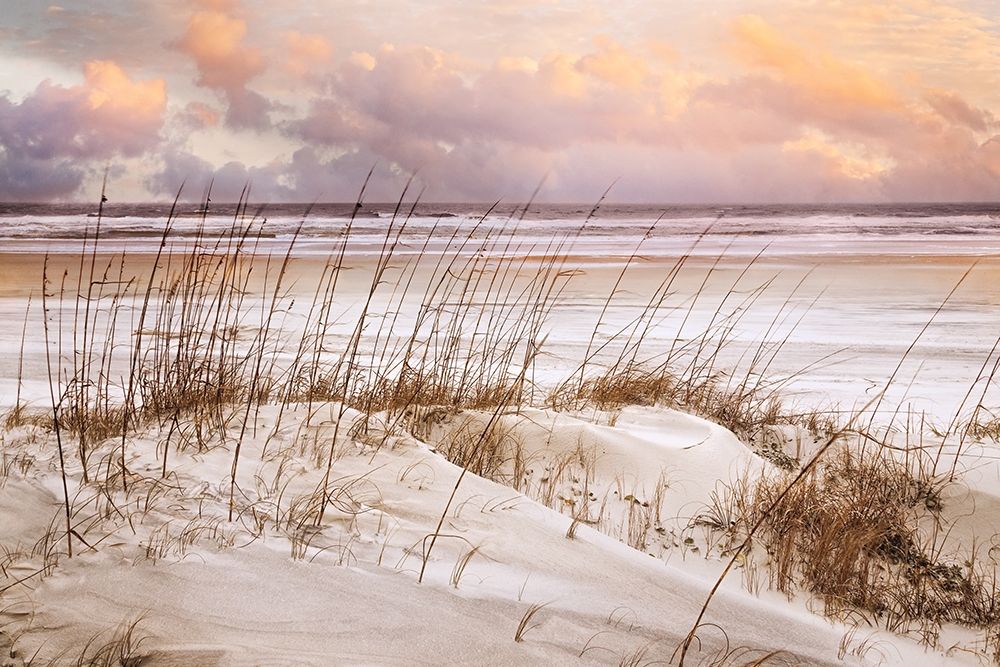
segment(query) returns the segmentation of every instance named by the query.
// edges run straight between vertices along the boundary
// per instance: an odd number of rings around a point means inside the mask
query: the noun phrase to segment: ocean
[[[403,227],[399,252],[418,252],[432,230],[431,249],[474,229],[485,241],[495,237],[496,228],[515,229],[519,243],[543,247],[560,235],[572,235],[573,243],[565,249],[580,258],[629,256],[637,239],[648,236],[642,247],[643,255],[668,257],[687,252],[703,256],[748,256],[764,252],[768,257],[797,256],[865,257],[875,255],[902,256],[980,256],[1000,254],[1000,204],[725,205],[630,205],[534,204],[530,206],[499,204],[491,210],[487,204],[420,204],[412,210],[407,203],[396,217],[396,228]],[[300,230],[293,251],[298,254],[322,254],[329,251],[351,220],[354,204],[294,204],[250,206],[243,210],[232,204],[212,204],[208,210],[184,203],[178,205],[172,224],[171,238],[215,237],[228,233],[237,218],[244,225],[253,219],[264,247],[282,247]],[[83,236],[93,234],[97,219],[94,204],[0,204],[0,252],[76,251]],[[108,204],[101,220],[102,247],[110,251],[130,250],[140,252],[156,249],[172,205],[168,204]],[[397,205],[393,203],[364,204],[354,216],[350,250],[359,254],[379,251]],[[420,240],[418,249],[407,245]],[[696,245],[691,240],[704,236]]]

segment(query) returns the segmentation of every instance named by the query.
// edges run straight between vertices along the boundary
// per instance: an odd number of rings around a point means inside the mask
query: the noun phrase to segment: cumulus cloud
[[[84,85],[66,88],[43,81],[31,95],[20,101],[0,97],[0,142],[9,152],[26,154],[38,158],[60,157],[107,158],[117,153],[136,156],[156,142],[166,104],[165,84],[162,80],[134,81],[113,61],[95,61],[84,64]]]
[[[160,168],[146,180],[146,187],[156,195],[174,195],[184,186],[184,198],[190,200],[200,199],[201,194],[198,189],[212,183],[214,194],[213,198],[222,201],[236,201],[248,178],[245,167],[241,165],[236,166],[238,173],[234,179],[230,174],[234,171],[234,167],[216,169],[208,161],[178,147],[169,147],[163,152]]]
[[[137,81],[131,78],[114,61],[90,61],[84,65],[84,81],[82,85],[66,87],[44,81],[28,96],[18,101],[0,96],[0,193],[9,198],[66,196],[72,193],[83,179],[85,165],[96,160],[105,160],[118,156],[129,157],[138,156],[158,144],[166,106],[166,87],[162,80]]]
[[[676,77],[656,76],[638,65],[638,57],[613,42],[602,42],[598,50],[579,57],[555,53],[536,61],[503,59],[471,79],[452,56],[429,48],[398,49],[384,46],[375,55],[353,56],[336,71],[330,81],[331,95],[313,100],[308,115],[286,126],[295,137],[323,144],[349,144],[377,141],[387,150],[392,139],[437,142],[454,147],[465,142],[505,142],[535,149],[556,150],[577,141],[632,140],[661,142],[674,140],[669,127],[660,121],[674,113],[673,104],[687,93]]]
[[[797,139],[797,129],[773,111],[757,115],[733,111],[755,106],[727,98],[732,91],[724,87],[713,97],[708,86],[681,69],[650,69],[638,53],[608,39],[599,39],[593,50],[583,55],[552,54],[539,60],[503,60],[473,78],[464,75],[449,55],[427,49],[383,48],[368,61],[350,60],[331,78],[331,95],[314,100],[306,117],[285,126],[288,133],[307,144],[370,151],[407,171],[418,171],[436,195],[451,198],[485,198],[513,190],[523,196],[543,174],[549,173],[552,196],[571,196],[571,184],[584,185],[572,172],[580,166],[565,156],[579,146],[600,146],[609,153],[603,164],[602,190],[625,164],[632,166],[637,161],[622,157],[623,152],[643,153],[647,161],[650,146],[683,163],[696,158],[696,152],[738,153],[757,145],[772,145],[771,158],[783,160],[783,142]],[[696,191],[686,190],[682,199],[710,199],[720,196],[718,183],[706,182]],[[737,196],[745,198],[768,170],[756,169]],[[656,200],[677,192],[662,183],[639,199]],[[662,160],[654,161],[659,173],[676,172]],[[731,170],[716,156],[710,160],[716,170]],[[586,198],[594,193],[580,190],[573,198]],[[830,171],[827,165],[815,164],[814,172]]]
[[[193,59],[198,71],[197,85],[218,91],[227,101],[226,123],[234,128],[264,130],[270,126],[269,112],[273,109],[272,103],[260,93],[248,89],[248,83],[266,70],[262,49],[246,45],[247,22],[236,14],[236,3],[219,0],[201,0],[202,8],[192,14],[181,37],[174,46]]]
[[[309,100],[304,113],[286,119],[280,126],[285,137],[300,146],[287,157],[254,167],[234,160],[217,168],[184,151],[164,156],[164,172],[149,184],[157,193],[171,191],[183,176],[214,177],[232,190],[250,179],[259,193],[280,200],[351,196],[372,163],[386,164],[371,187],[385,198],[395,197],[403,174],[418,173],[429,198],[467,200],[526,196],[543,176],[549,175],[544,198],[587,200],[620,176],[616,194],[635,201],[779,200],[980,199],[1000,195],[1000,176],[992,115],[951,90],[911,91],[872,68],[782,31],[758,15],[732,19],[727,42],[734,69],[727,75],[706,75],[661,41],[627,45],[604,35],[581,53],[553,52],[538,57],[506,56],[488,64],[471,64],[462,55],[424,46],[391,46],[344,54],[335,62],[330,43],[299,32],[283,35],[289,48],[298,43],[299,74],[313,78],[324,93]],[[239,83],[238,95],[257,71],[241,56],[205,81]],[[226,43],[241,43],[243,32],[236,30]]]
[[[745,16],[732,21],[730,45],[737,68],[735,75],[710,77],[691,71],[675,58],[650,59],[641,51],[602,37],[583,55],[554,53],[539,59],[505,58],[476,73],[463,69],[461,58],[429,48],[387,48],[345,61],[330,78],[330,94],[313,100],[305,117],[285,125],[286,132],[307,144],[366,150],[442,186],[452,196],[482,196],[484,183],[510,184],[499,164],[521,171],[520,190],[547,170],[566,197],[580,165],[567,157],[588,146],[607,150],[607,160],[593,155],[607,182],[641,160],[625,157],[633,153],[661,174],[678,174],[671,164],[703,160],[713,165],[712,175],[681,193],[661,182],[636,198],[653,201],[675,195],[685,200],[758,199],[764,192],[777,199],[983,199],[1000,195],[1000,176],[992,146],[984,147],[982,133],[996,126],[993,115],[950,92],[911,94],[864,65],[787,36],[759,16]],[[655,148],[665,159],[649,158]]]

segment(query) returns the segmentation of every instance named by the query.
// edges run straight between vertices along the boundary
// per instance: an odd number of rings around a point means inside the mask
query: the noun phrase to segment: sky
[[[993,0],[731,0],[673,1],[463,0],[104,0],[72,1],[0,0],[0,201],[89,201],[98,196],[105,173],[113,201],[170,200],[182,185],[184,198],[199,199],[211,181],[215,201],[234,200],[249,182],[254,201],[353,201],[372,167],[369,200],[394,201],[410,179],[425,201],[524,201],[540,183],[539,200],[558,202],[594,202],[611,185],[610,200],[635,203],[770,202],[1000,201],[1000,4]]]

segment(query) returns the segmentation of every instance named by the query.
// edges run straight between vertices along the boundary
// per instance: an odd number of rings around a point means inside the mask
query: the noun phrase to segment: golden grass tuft
[[[903,462],[886,450],[844,445],[810,471],[799,483],[789,488],[787,476],[764,477],[753,483],[741,479],[731,493],[717,494],[713,507],[695,520],[725,532],[733,545],[744,542],[746,529],[762,520],[748,557],[764,562],[772,587],[789,595],[803,589],[822,600],[825,613],[842,619],[861,610],[869,623],[897,632],[919,631],[933,645],[944,622],[988,629],[1000,623],[1000,600],[990,566],[978,558],[977,548],[962,554],[943,554],[942,497],[949,478],[932,474],[927,466]]]

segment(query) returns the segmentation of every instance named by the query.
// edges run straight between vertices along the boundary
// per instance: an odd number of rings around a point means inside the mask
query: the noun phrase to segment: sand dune
[[[298,531],[293,515],[296,495],[312,493],[321,473],[314,464],[315,450],[328,447],[331,426],[321,416],[331,408],[322,406],[311,427],[302,427],[302,408],[286,418],[282,437],[246,441],[240,519],[226,522],[229,453],[222,445],[203,453],[170,451],[168,478],[160,480],[154,433],[136,441],[128,464],[134,475],[130,501],[98,518],[82,519],[102,506],[80,484],[77,470],[70,477],[84,540],[97,542],[43,577],[5,591],[5,634],[16,639],[16,655],[46,662],[125,622],[137,620],[153,664],[497,664],[501,663],[606,664],[642,652],[648,660],[667,659],[693,619],[719,563],[689,551],[664,563],[584,523],[571,540],[565,535],[572,519],[502,485],[470,475],[462,484],[420,584],[421,541],[433,531],[460,469],[412,438],[390,438],[378,451],[341,439],[335,469],[338,499],[320,531]],[[537,469],[580,447],[597,452],[590,488],[599,498],[608,492],[608,514],[621,516],[628,501],[614,497],[616,484],[638,499],[648,497],[662,469],[680,474],[663,498],[662,517],[704,500],[699,494],[728,469],[765,466],[721,428],[675,411],[643,410],[623,413],[616,426],[598,425],[540,411],[512,417],[525,441],[544,445],[530,454]],[[717,600],[710,617],[728,636],[708,627],[700,632],[699,662],[746,646],[743,661],[780,649],[791,660],[838,665],[838,647],[849,627],[825,620],[772,594],[751,595],[734,578]],[[35,457],[28,473],[7,480],[0,492],[5,548],[31,548],[48,519],[59,516],[59,491],[47,435],[29,427],[5,437],[5,452]],[[898,665],[930,659],[917,645],[884,637],[893,644],[887,658]],[[513,640],[520,619],[532,603],[546,603],[533,619],[521,643]],[[9,577],[28,576],[40,561],[32,557],[8,570]],[[474,546],[477,550],[458,577],[456,565]],[[274,421],[274,414],[261,414],[262,429]],[[568,496],[574,483],[567,476],[562,489]]]

